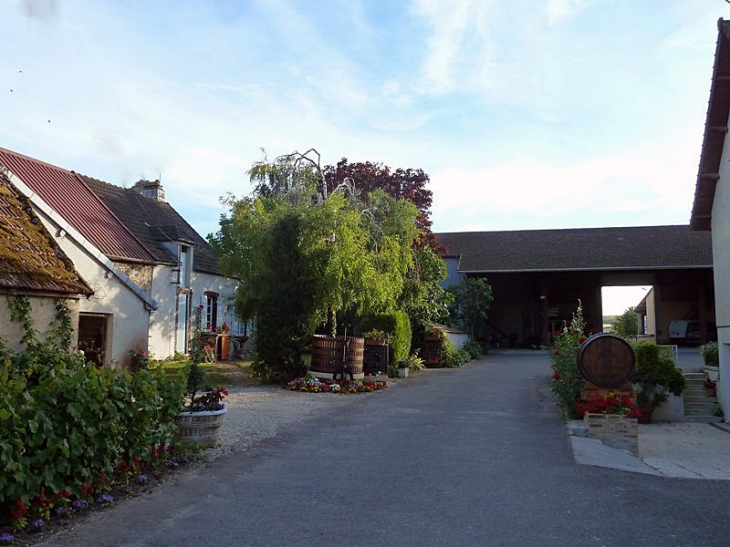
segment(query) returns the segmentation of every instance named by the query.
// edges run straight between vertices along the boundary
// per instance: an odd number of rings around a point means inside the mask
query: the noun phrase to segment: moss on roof
[[[75,270],[72,262],[58,245],[33,210],[28,199],[17,191],[5,174],[0,171],[0,289],[28,290],[69,294],[93,295],[92,290]]]

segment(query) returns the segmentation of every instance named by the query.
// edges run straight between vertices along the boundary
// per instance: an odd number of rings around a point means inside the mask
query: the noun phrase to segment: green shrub
[[[172,440],[176,431],[174,420],[182,405],[182,384],[166,379],[162,371],[141,371],[133,376],[125,372],[107,369],[86,368],[70,358],[51,367],[36,377],[17,374],[12,365],[0,367],[0,383],[5,387],[0,394],[0,507],[6,510],[19,499],[27,504],[44,491],[47,496],[66,490],[79,496],[85,486],[94,484],[103,476],[112,477],[115,470],[122,462],[151,461],[152,451]]]
[[[426,369],[423,359],[418,356],[418,352],[416,349],[416,352],[412,354],[405,360],[400,363],[399,362],[399,366],[404,366],[412,372],[418,372]]]
[[[702,356],[705,365],[710,366],[719,366],[719,359],[718,342],[709,342],[705,344],[700,346],[699,350]]]
[[[360,324],[360,331],[363,333],[373,329],[384,331],[391,335],[390,341],[392,354],[394,363],[398,363],[407,359],[410,353],[412,335],[410,321],[406,313],[401,311],[384,313],[367,316],[361,319]]]
[[[685,379],[680,369],[675,366],[671,354],[653,342],[642,341],[633,345],[634,352],[636,356],[636,366],[632,380],[638,386],[637,393],[637,404],[641,407],[654,407],[667,400],[668,392],[679,396],[685,388]]]
[[[463,345],[461,349],[466,351],[469,355],[470,359],[477,359],[483,355],[482,348],[479,343],[474,340],[469,340]]]
[[[442,365],[447,368],[454,368],[459,367],[470,359],[469,352],[462,350],[458,350],[450,340],[447,337],[443,342],[443,354]]]

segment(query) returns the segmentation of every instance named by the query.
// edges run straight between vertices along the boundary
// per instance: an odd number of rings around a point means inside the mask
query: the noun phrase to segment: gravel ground
[[[246,450],[262,440],[274,437],[278,433],[318,412],[350,404],[363,395],[340,395],[324,393],[307,393],[290,391],[277,386],[260,386],[254,387],[230,388],[227,400],[228,411],[221,435],[221,446],[204,452],[209,461],[226,454]]]

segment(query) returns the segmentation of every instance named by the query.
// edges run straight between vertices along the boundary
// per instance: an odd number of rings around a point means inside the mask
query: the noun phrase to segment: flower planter
[[[409,371],[409,369],[407,368],[398,368],[397,371],[397,376],[400,378],[404,378],[408,377]]]
[[[179,428],[178,439],[182,441],[189,441],[197,443],[205,447],[216,447],[220,441],[220,431],[224,423],[227,410],[225,404],[222,409],[213,411],[181,412],[174,421]]]
[[[616,448],[626,448],[635,455],[638,455],[638,421],[636,417],[620,414],[610,414],[584,413],[584,421],[589,437],[601,440],[603,443]]]

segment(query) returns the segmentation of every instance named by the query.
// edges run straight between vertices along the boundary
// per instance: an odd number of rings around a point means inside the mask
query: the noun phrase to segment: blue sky
[[[204,235],[216,229],[220,212],[219,198],[229,192],[242,196],[251,190],[246,171],[266,151],[269,157],[316,147],[327,165],[342,158],[424,169],[432,177],[434,230],[457,231],[680,224],[689,220],[710,84],[718,17],[730,17],[730,6],[723,0],[464,0],[362,1],[64,0],[6,0],[0,4],[3,38],[0,73],[0,146],[125,187],[142,178],[162,177],[168,201]]]

